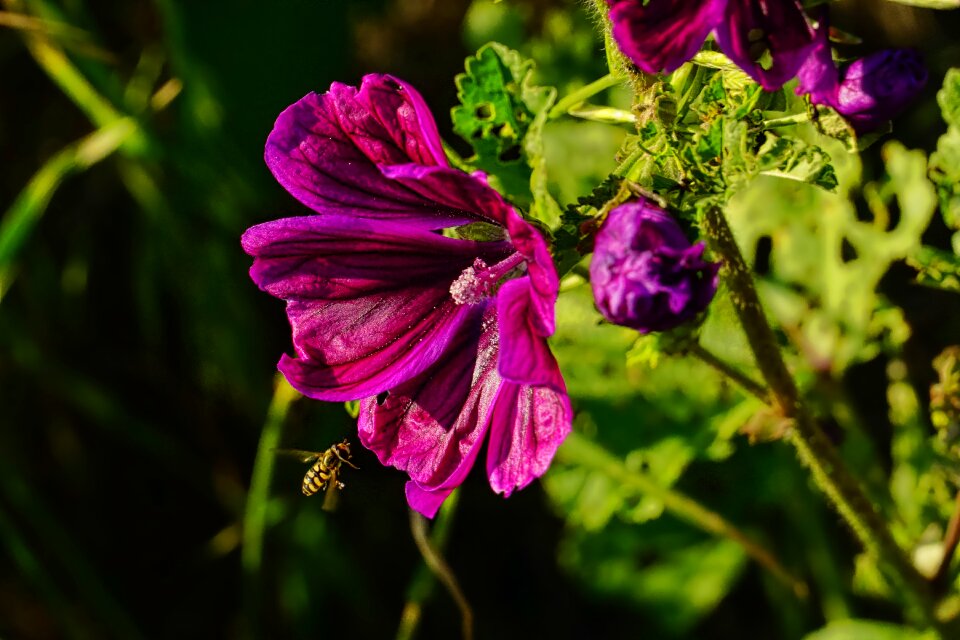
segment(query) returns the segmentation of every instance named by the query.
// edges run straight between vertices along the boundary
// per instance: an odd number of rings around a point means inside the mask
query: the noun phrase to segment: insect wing
[[[336,510],[339,500],[339,482],[337,474],[333,473],[330,478],[325,491],[324,501],[322,507],[323,511],[332,512]]]
[[[272,450],[278,455],[281,455],[298,459],[302,463],[307,464],[311,464],[322,456],[324,452],[319,452],[296,449],[276,449]]]

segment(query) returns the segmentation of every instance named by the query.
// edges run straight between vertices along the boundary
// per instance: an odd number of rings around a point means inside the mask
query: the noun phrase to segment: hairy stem
[[[407,589],[407,600],[404,606],[396,636],[396,640],[412,640],[415,636],[421,620],[424,605],[431,597],[436,581],[433,573],[425,561],[418,568]],[[443,503],[431,530],[429,542],[435,551],[442,552],[445,547],[450,534],[453,518],[459,499],[459,491],[454,491]]]
[[[956,498],[955,508],[948,525],[943,544],[943,556],[940,564],[932,580],[933,584],[940,589],[944,589],[947,585],[950,566],[957,547],[960,542],[960,492],[958,492]]]
[[[555,119],[561,117],[584,102],[591,97],[624,81],[623,77],[610,73],[594,81],[567,95],[556,103],[550,111],[548,115],[548,119]]]
[[[598,470],[640,493],[651,496],[663,503],[665,509],[678,518],[710,534],[732,540],[741,546],[746,554],[784,584],[799,598],[806,598],[809,592],[805,582],[788,571],[773,553],[717,513],[710,510],[693,499],[677,490],[665,487],[646,474],[630,469],[612,454],[577,433],[571,433],[558,453],[558,460]]]
[[[777,340],[761,306],[751,272],[744,260],[720,207],[713,206],[708,209],[704,217],[703,226],[715,252],[720,255],[724,263],[723,273],[736,311],[745,331],[758,366],[772,394],[774,405],[785,417],[793,419],[795,425],[788,437],[802,463],[809,469],[816,483],[850,527],[867,552],[877,558],[884,573],[892,583],[903,591],[910,604],[916,608],[928,624],[939,627],[934,611],[935,603],[930,586],[912,564],[906,553],[895,541],[883,518],[871,502],[857,478],[853,476],[802,400],[794,381],[783,360]]]
[[[410,525],[414,541],[420,552],[426,565],[434,575],[446,588],[460,609],[462,622],[462,639],[467,640],[473,640],[473,615],[471,606],[462,591],[452,570],[446,562],[439,550],[431,541],[428,535],[427,519],[411,508],[410,513]]]

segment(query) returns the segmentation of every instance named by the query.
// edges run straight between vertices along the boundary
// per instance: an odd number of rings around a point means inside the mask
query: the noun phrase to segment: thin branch
[[[395,640],[412,640],[415,636],[421,620],[424,605],[431,597],[437,580],[425,560],[418,568],[413,577],[407,590],[407,599],[402,612]],[[443,503],[431,529],[430,536],[430,545],[441,553],[445,547],[451,531],[453,519],[459,499],[459,491],[454,491]]]
[[[462,622],[462,639],[467,640],[473,640],[473,614],[470,605],[462,591],[454,574],[439,551],[431,542],[428,536],[426,518],[411,508],[410,513],[410,525],[414,541],[420,552],[426,565],[436,577],[446,588],[460,609]]]

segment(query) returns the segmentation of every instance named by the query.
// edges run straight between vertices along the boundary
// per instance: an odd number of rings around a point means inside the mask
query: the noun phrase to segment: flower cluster
[[[799,3],[793,0],[633,0],[607,0],[613,25],[613,36],[624,54],[647,73],[671,72],[692,58],[702,45],[709,34],[713,34],[720,49],[732,60],[767,90],[776,90],[793,77],[806,59],[814,42],[814,31],[808,23]]]
[[[826,9],[817,12],[815,26],[796,0],[607,0],[614,38],[625,55],[641,69],[649,73],[672,72],[695,55],[711,32],[720,50],[767,90],[775,90],[794,77],[799,77],[798,93],[808,94],[812,102],[832,107],[847,118],[858,131],[873,130],[900,112],[926,84],[927,75],[918,54],[911,50],[886,50],[872,54],[851,64],[841,73],[834,63],[829,42]]]
[[[558,279],[544,239],[478,175],[469,175],[448,165],[433,118],[419,94],[410,86],[387,75],[368,75],[359,89],[335,83],[326,95],[309,94],[280,114],[266,145],[265,160],[279,183],[317,215],[287,218],[254,226],[243,235],[243,249],[255,259],[250,274],[261,289],[286,301],[296,356],[283,356],[278,367],[292,385],[310,398],[338,401],[360,399],[359,439],[385,463],[408,472],[407,497],[411,507],[432,518],[445,498],[465,479],[487,437],[486,469],[492,489],[507,495],[543,474],[571,426],[572,414],[561,373],[545,339],[553,333]],[[440,231],[477,223],[496,230],[496,239],[480,242],[444,236]]]

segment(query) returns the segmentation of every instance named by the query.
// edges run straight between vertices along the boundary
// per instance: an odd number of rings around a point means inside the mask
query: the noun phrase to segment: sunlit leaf
[[[920,632],[910,628],[890,623],[867,620],[841,620],[832,622],[823,628],[805,636],[803,640],[933,640],[938,637],[934,631]]]
[[[454,131],[474,147],[475,156],[469,160],[475,167],[489,174],[493,185],[518,203],[527,204],[539,197],[540,207],[549,207],[543,203],[543,193],[531,193],[531,175],[535,166],[541,172],[542,149],[539,139],[547,110],[552,106],[557,92],[551,87],[539,87],[532,84],[533,62],[499,43],[489,43],[466,61],[466,73],[458,75],[456,79],[460,104],[451,111]],[[545,188],[545,176],[537,176],[536,189]],[[528,143],[528,134],[535,138]],[[546,215],[559,212],[547,211]]]

